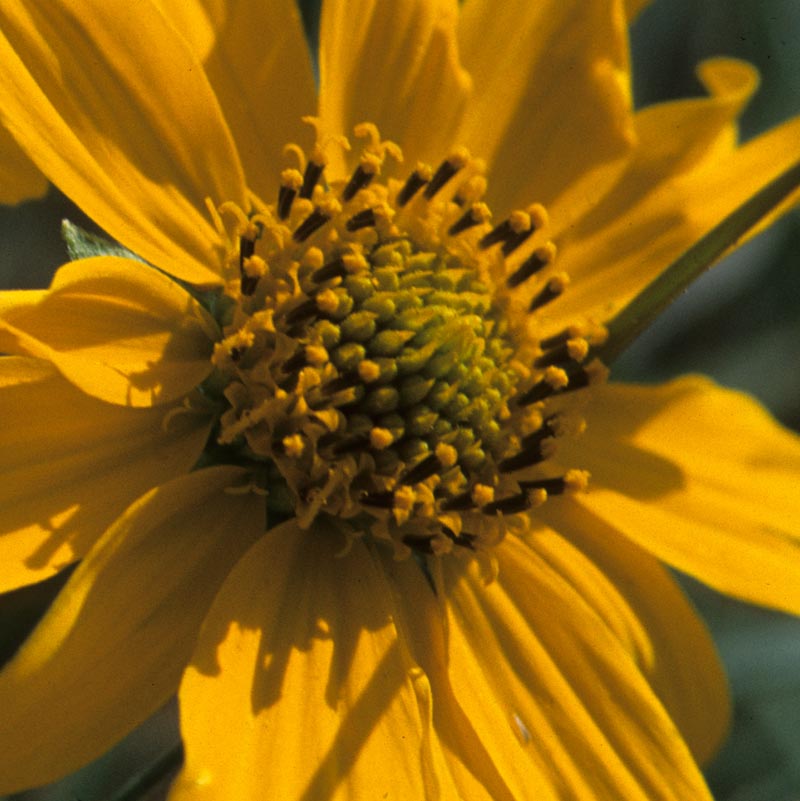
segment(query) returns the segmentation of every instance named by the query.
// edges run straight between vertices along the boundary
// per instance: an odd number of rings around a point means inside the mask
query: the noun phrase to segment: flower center
[[[263,472],[275,505],[282,496],[302,527],[324,514],[352,523],[352,536],[368,533],[391,542],[399,552],[442,553],[456,546],[480,550],[498,541],[510,525],[549,496],[585,486],[586,474],[575,469],[554,473],[551,463],[557,438],[579,432],[583,422],[563,396],[605,376],[600,363],[584,364],[591,346],[602,340],[603,331],[574,327],[543,342],[531,336],[530,318],[566,289],[567,277],[554,269],[555,246],[544,238],[548,215],[538,203],[491,226],[481,162],[458,148],[435,169],[419,163],[404,180],[378,180],[387,157],[401,162],[399,147],[381,139],[375,125],[363,124],[354,133],[367,141],[349,181],[325,181],[325,151],[319,143],[309,156],[289,145],[300,158],[300,169],[284,170],[277,202],[269,206],[257,200],[248,214],[228,203],[221,207],[220,228],[228,235],[227,286],[212,304],[225,334],[212,356],[216,370],[205,389],[225,399],[217,436],[218,444]],[[520,311],[520,288],[525,286],[525,308]]]

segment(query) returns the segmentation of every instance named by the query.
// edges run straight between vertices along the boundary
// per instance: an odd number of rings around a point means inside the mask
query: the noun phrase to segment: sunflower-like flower
[[[798,119],[739,148],[735,120],[757,83],[752,68],[730,60],[710,61],[699,72],[710,95],[631,111],[626,28],[641,1],[324,0],[321,19],[318,92],[297,10],[291,0],[215,4],[191,0],[58,0],[47,4],[10,0],[0,5],[0,118],[29,159],[120,244],[61,267],[48,290],[0,294],[0,442],[0,579],[3,591],[27,585],[79,563],[41,622],[0,675],[0,792],[51,782],[100,754],[178,691],[185,758],[171,801],[257,799],[625,799],[708,799],[698,764],[715,752],[729,718],[724,677],[705,629],[659,559],[735,597],[800,612],[798,545],[800,445],[753,401],[696,377],[653,388],[607,383],[607,363],[650,313],[665,276],[687,251],[708,263],[743,231],[722,229],[722,247],[692,250],[712,229],[785,174],[798,154]],[[36,170],[20,165],[9,198],[40,188]],[[796,201],[796,177],[769,203],[773,215]]]

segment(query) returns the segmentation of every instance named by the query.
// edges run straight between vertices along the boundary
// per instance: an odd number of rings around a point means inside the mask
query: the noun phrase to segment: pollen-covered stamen
[[[454,223],[448,229],[449,236],[455,236],[475,226],[485,223],[490,219],[491,213],[488,206],[484,203],[480,202],[472,203],[468,210]]]
[[[284,220],[288,218],[290,214],[293,202],[303,184],[303,176],[297,169],[287,169],[282,172],[277,205],[277,212],[279,219]]]
[[[324,161],[320,163],[312,159],[307,163],[303,178],[303,182],[298,194],[302,198],[311,199],[314,189],[322,175],[326,165]]]
[[[230,207],[225,232],[230,241],[224,303],[218,303],[224,336],[212,355],[216,372],[207,387],[228,405],[220,419],[217,440],[227,450],[279,474],[299,525],[309,527],[318,515],[331,515],[394,545],[398,557],[413,550],[440,555],[457,548],[485,551],[524,522],[522,516],[567,486],[566,477],[554,480],[552,458],[561,437],[579,428],[571,399],[549,400],[602,377],[587,353],[594,341],[584,327],[538,342],[539,322],[509,316],[536,295],[532,315],[567,285],[563,274],[548,275],[519,301],[513,291],[555,260],[554,245],[535,241],[527,258],[508,258],[546,224],[546,214],[537,203],[513,214],[489,232],[490,209],[482,200],[487,187],[481,163],[459,148],[434,172],[419,164],[406,182],[379,178],[385,154],[399,158],[399,148],[381,139],[375,126],[361,126],[356,133],[368,139],[350,177],[320,176],[325,159],[319,141],[308,158],[294,146],[301,168],[284,172],[276,204],[269,206],[255,199],[253,216]],[[316,173],[311,190],[303,192],[307,177]]]
[[[569,339],[562,343],[547,351],[535,360],[534,365],[539,368],[546,367],[550,365],[563,365],[566,363],[580,363],[584,361],[588,355],[590,346],[588,341],[580,337]]]
[[[552,276],[541,290],[531,301],[528,308],[529,313],[537,310],[559,297],[565,290],[569,283],[569,277],[566,273],[562,272]]]
[[[549,242],[544,245],[534,250],[519,266],[516,270],[507,277],[506,284],[510,289],[516,288],[548,266],[555,260],[556,250],[554,243]]]
[[[298,227],[293,233],[293,238],[296,242],[300,243],[305,241],[332,219],[335,215],[341,211],[341,206],[334,198],[328,198],[325,203],[315,207],[311,213]]]
[[[415,169],[409,176],[405,183],[397,195],[396,202],[397,206],[403,208],[424,186],[430,182],[433,176],[433,169],[428,165],[419,163]]]
[[[540,204],[535,204],[527,211],[517,210],[481,238],[478,244],[480,248],[485,249],[502,242],[504,255],[508,255],[531,236],[534,231],[542,227],[546,222],[546,214]]]
[[[530,388],[519,395],[515,400],[517,405],[523,407],[546,399],[555,394],[561,394],[603,382],[607,378],[608,370],[599,360],[593,360],[587,367],[578,366],[569,372],[563,368],[552,366],[546,368],[543,377]]]
[[[425,188],[423,195],[427,200],[431,200],[456,174],[468,164],[469,160],[469,154],[466,148],[458,148],[446,159],[442,162]]]

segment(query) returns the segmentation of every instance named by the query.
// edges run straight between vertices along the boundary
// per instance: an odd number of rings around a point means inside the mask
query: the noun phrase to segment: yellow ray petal
[[[209,313],[181,287],[162,273],[135,261],[116,257],[99,257],[68,263],[56,273],[48,293],[36,305],[29,303],[30,293],[23,291],[20,303],[14,303],[14,292],[9,292],[10,299],[0,303],[0,347],[7,352],[26,354],[49,360],[73,383],[92,396],[116,404],[141,407],[161,404],[177,399],[198,385],[211,371],[210,353],[217,328]]]
[[[182,477],[142,497],[113,525],[77,569],[29,639],[0,674],[0,732],[5,746],[0,753],[0,792],[11,792],[54,780],[95,758],[164,703],[177,687],[181,672],[190,656],[205,612],[226,573],[241,554],[263,530],[264,515],[263,500],[254,495],[228,494],[224,489],[241,480],[244,470],[218,466]]]
[[[800,439],[777,425],[760,405],[743,394],[719,388],[701,377],[690,377],[659,387],[612,385],[595,389],[587,412],[588,432],[572,445],[566,445],[560,458],[591,470],[592,480],[589,493],[577,501],[657,557],[727,594],[795,613],[800,613],[800,497],[796,491],[800,474]]]
[[[0,358],[0,406],[3,422],[0,433],[0,592],[44,579],[83,556],[117,516],[142,493],[188,471],[198,459],[208,437],[211,420],[206,414],[174,414],[168,407],[134,410],[99,402],[76,389],[47,362],[27,358],[7,357]]]
[[[488,586],[474,562],[462,565],[455,559],[442,560],[441,596],[448,616],[449,646],[449,675],[456,697],[495,760],[515,799],[563,798],[643,801],[711,799],[683,740],[634,662],[574,589],[544,561],[522,543],[509,537],[498,549],[500,577]]]
[[[490,202],[502,212],[538,201],[551,204],[576,181],[629,151],[633,135],[626,18],[621,0],[571,0],[559,3],[535,3],[525,0],[498,3],[494,0],[469,0],[464,5],[459,27],[459,43],[465,67],[469,70],[475,83],[474,95],[458,135],[460,140],[489,163]]]
[[[501,773],[508,760],[513,766],[516,758],[516,746],[506,750],[492,748],[494,737],[485,745],[455,695],[448,676],[448,658],[445,616],[428,580],[414,559],[399,561],[383,554],[383,568],[399,599],[396,620],[401,635],[408,643],[413,657],[429,677],[434,700],[433,709],[433,724],[461,799],[472,801],[520,801],[520,797],[513,795],[506,780],[509,771]],[[528,784],[538,792],[537,801],[555,801],[541,771],[526,766]],[[483,685],[475,687],[476,697],[491,701],[493,695]],[[509,737],[498,734],[497,740],[508,746]],[[475,710],[483,720],[483,706],[479,704]]]
[[[309,128],[301,123],[301,116],[314,113],[317,102],[309,52],[296,2],[292,0],[249,0],[232,4],[222,4],[213,0],[156,0],[158,4],[188,41],[204,67],[235,140],[244,168],[248,186],[266,201],[276,200],[283,145],[308,137]]]
[[[625,171],[608,194],[597,201],[595,210],[555,235],[559,246],[559,265],[571,275],[571,289],[548,310],[550,323],[554,329],[582,314],[608,320],[692,244],[797,160],[800,118],[791,121],[735,150],[735,119],[756,87],[757,77],[751,66],[728,59],[717,59],[702,65],[701,76],[712,94],[709,98],[677,101],[646,109],[636,116],[641,143]],[[798,201],[798,190],[751,232],[750,236]]]
[[[543,518],[552,529],[536,528],[526,540],[530,547],[571,584],[631,654],[682,733],[698,762],[705,763],[716,753],[728,731],[730,712],[726,678],[708,631],[674,580],[658,561],[592,514],[571,504],[554,502],[537,511],[537,518]]]
[[[378,0],[326,0],[322,9],[320,47],[320,90],[319,113],[327,133],[350,135],[354,125],[367,120],[376,123],[384,137],[395,141],[402,147],[407,165],[411,167],[420,159],[435,165],[449,155],[454,143],[454,134],[471,90],[471,80],[459,64],[456,40],[457,0],[395,0],[389,3]],[[332,161],[331,170],[340,174],[346,169],[340,161]],[[330,157],[338,157],[337,149],[331,148]]]
[[[185,280],[200,284],[218,284],[219,238],[208,218],[205,201],[208,196],[216,205],[228,199],[243,203],[245,195],[240,161],[215,97],[198,60],[149,0],[122,9],[101,0],[44,6],[12,0],[0,8],[0,117],[40,169],[113,237],[140,256]]]
[[[16,204],[25,200],[38,198],[44,195],[47,190],[48,184],[46,179],[38,169],[20,149],[13,138],[4,128],[0,127],[0,204]]]
[[[272,531],[251,549],[231,574],[207,618],[192,665],[187,670],[180,689],[181,726],[186,748],[186,764],[170,796],[171,801],[198,801],[205,799],[239,801],[263,799],[265,791],[280,801],[330,801],[359,798],[458,799],[438,769],[430,725],[430,692],[426,676],[411,661],[395,629],[390,593],[373,554],[359,541],[345,556],[337,555],[344,541],[335,531],[323,528],[304,531],[289,523]]]

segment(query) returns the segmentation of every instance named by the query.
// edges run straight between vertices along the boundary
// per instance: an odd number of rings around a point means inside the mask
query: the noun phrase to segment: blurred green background
[[[796,212],[697,282],[618,363],[612,376],[623,380],[656,381],[690,371],[702,371],[727,385],[745,389],[758,398],[785,424],[800,431],[800,215]],[[688,580],[686,586],[712,629],[728,669],[735,702],[735,726],[725,749],[708,769],[708,779],[718,801],[800,801],[800,621],[728,600]],[[800,0],[656,0],[637,21],[632,35],[636,101],[638,105],[701,93],[693,68],[704,57],[723,54],[741,57],[759,66],[763,85],[742,121],[744,139],[800,112]],[[58,231],[63,217],[91,229],[91,223],[54,189],[44,200],[0,210],[0,285],[4,288],[42,287],[66,256]],[[13,796],[20,801],[110,801],[128,779],[178,743],[174,704],[96,763],[48,789]],[[0,602],[0,661],[9,654],[63,580],[59,579],[9,595]],[[316,37],[316,0],[301,2],[312,40]],[[163,799],[167,785],[163,781],[142,798]]]

